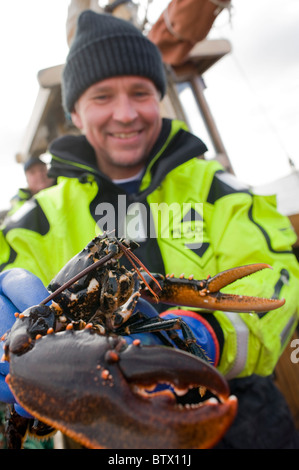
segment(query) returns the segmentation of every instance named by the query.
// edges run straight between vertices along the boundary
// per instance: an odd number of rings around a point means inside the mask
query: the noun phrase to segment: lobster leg
[[[20,416],[14,409],[13,405],[7,405],[6,413],[5,418],[6,418],[5,425],[5,432],[7,444],[7,449],[21,449],[24,440],[29,426],[29,420]]]
[[[253,312],[258,313],[276,309],[284,305],[285,299],[270,299],[251,296],[227,294],[220,292],[220,289],[229,285],[235,281],[249,275],[266,268],[272,268],[266,264],[258,263],[230,269],[222,272],[212,277],[202,280],[195,280],[191,278],[175,278],[171,276],[164,277],[158,274],[158,279],[162,288],[160,291],[156,290],[156,294],[161,302],[171,305],[179,305],[197,308],[203,308],[207,310],[217,310],[249,313]],[[150,292],[144,287],[141,292],[142,297],[153,302],[153,298]],[[156,287],[148,278],[147,280],[153,291]]]
[[[163,330],[163,331],[167,331],[170,338],[179,348],[183,349],[205,361],[209,362],[209,359],[204,350],[198,345],[190,327],[179,317],[171,319],[163,319],[159,317],[147,319],[141,326],[132,326],[129,331],[129,334],[137,334],[149,332],[152,333]],[[181,329],[185,341],[181,342],[178,336],[176,330]]]

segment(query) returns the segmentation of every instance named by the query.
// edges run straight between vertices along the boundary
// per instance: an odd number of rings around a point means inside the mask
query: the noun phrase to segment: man
[[[29,191],[31,196],[33,196],[43,189],[50,187],[54,183],[53,179],[48,177],[47,171],[47,167],[46,163],[41,160],[40,158],[36,157],[31,157],[24,165],[24,170]]]
[[[23,203],[27,201],[36,194],[43,189],[50,187],[54,184],[54,179],[48,177],[47,170],[48,172],[46,163],[42,161],[39,157],[31,157],[25,162],[24,167],[24,171],[27,183],[27,188],[20,188],[17,193],[11,200],[12,209],[9,213],[15,212]]]
[[[63,265],[86,245],[95,234],[115,229],[116,235],[138,239],[140,246],[135,253],[152,272],[192,275],[199,279],[235,266],[258,262],[268,262],[274,268],[244,279],[229,288],[230,292],[268,297],[274,296],[286,299],[286,306],[262,316],[219,312],[192,314],[192,328],[199,341],[220,371],[234,382],[231,390],[237,393],[240,405],[239,416],[221,445],[225,447],[257,447],[272,448],[297,446],[296,435],[286,406],[269,378],[283,349],[298,321],[298,265],[290,247],[296,238],[288,220],[277,213],[274,198],[256,196],[226,173],[217,161],[205,161],[202,157],[206,149],[202,141],[189,133],[182,122],[160,119],[159,102],[165,92],[166,86],[162,62],[158,50],[132,25],[116,18],[85,11],[79,18],[76,35],[69,52],[63,75],[63,102],[74,123],[82,132],[82,136],[66,136],[54,141],[50,147],[52,158],[50,176],[57,178],[57,185],[37,195],[30,207],[18,217],[18,213],[1,234],[1,279],[14,280],[15,267],[26,268],[47,284]],[[6,286],[6,297],[19,306],[22,293]],[[188,322],[188,312],[179,311]],[[18,285],[22,286],[25,278],[19,278]],[[8,314],[3,307],[3,318],[8,318]],[[30,293],[26,285],[26,300]],[[8,320],[2,328],[8,328]],[[271,397],[271,407],[267,406]]]

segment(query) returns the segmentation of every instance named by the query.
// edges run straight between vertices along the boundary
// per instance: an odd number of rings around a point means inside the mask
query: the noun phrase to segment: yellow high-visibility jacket
[[[98,170],[93,149],[83,136],[66,136],[58,139],[51,145],[52,163],[50,176],[57,178],[57,184],[41,192],[12,215],[0,233],[0,270],[18,267],[25,268],[40,277],[46,286],[69,259],[82,249],[94,236],[104,231],[115,229],[115,234],[137,239],[141,246],[135,253],[152,272],[192,275],[198,280],[236,266],[261,262],[270,264],[274,269],[267,269],[238,281],[227,288],[230,293],[286,298],[284,307],[261,315],[217,312],[202,314],[214,330],[220,346],[219,370],[229,378],[247,376],[252,374],[267,375],[271,374],[298,321],[299,266],[291,248],[296,237],[288,219],[277,212],[275,197],[255,195],[224,170],[218,162],[198,158],[207,150],[201,140],[189,133],[181,122],[164,120],[161,135],[152,150],[147,167],[135,192],[115,184]]]

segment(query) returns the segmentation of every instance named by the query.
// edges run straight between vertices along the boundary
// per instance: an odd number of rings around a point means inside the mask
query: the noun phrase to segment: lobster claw
[[[191,278],[174,278],[173,276],[159,277],[158,280],[161,286],[161,291],[157,290],[155,285],[148,279],[150,286],[155,292],[159,301],[171,305],[179,305],[196,308],[203,308],[207,310],[218,310],[245,313],[260,313],[279,308],[286,303],[284,299],[272,299],[241,295],[228,294],[220,292],[220,289],[229,285],[235,281],[266,268],[272,268],[269,264],[257,263],[230,269],[219,273],[212,277],[202,280],[196,280]],[[149,301],[154,301],[148,289],[144,288],[141,292],[142,296]]]
[[[39,339],[27,353],[22,355],[10,354],[10,372],[6,379],[18,402],[36,418],[61,431],[87,448],[134,449],[151,449],[208,448],[214,446],[225,433],[235,418],[238,403],[234,396],[230,396],[227,382],[216,369],[209,364],[186,352],[163,346],[142,346],[138,343],[127,346],[123,338],[116,336],[101,336],[89,329],[79,331],[71,330],[47,335]],[[204,386],[212,392],[214,396],[191,406],[178,405],[175,394],[182,396],[190,388]],[[175,393],[170,390],[152,391],[154,386],[161,384],[172,384]],[[64,359],[57,362],[57,357]]]

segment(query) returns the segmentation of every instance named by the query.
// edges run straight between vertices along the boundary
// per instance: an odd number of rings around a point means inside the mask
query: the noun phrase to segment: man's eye
[[[135,93],[135,97],[140,98],[146,97],[150,94],[148,92],[144,91],[136,91]]]
[[[100,101],[104,101],[109,99],[109,95],[107,94],[99,94],[101,95],[96,95],[94,98],[95,100]]]

